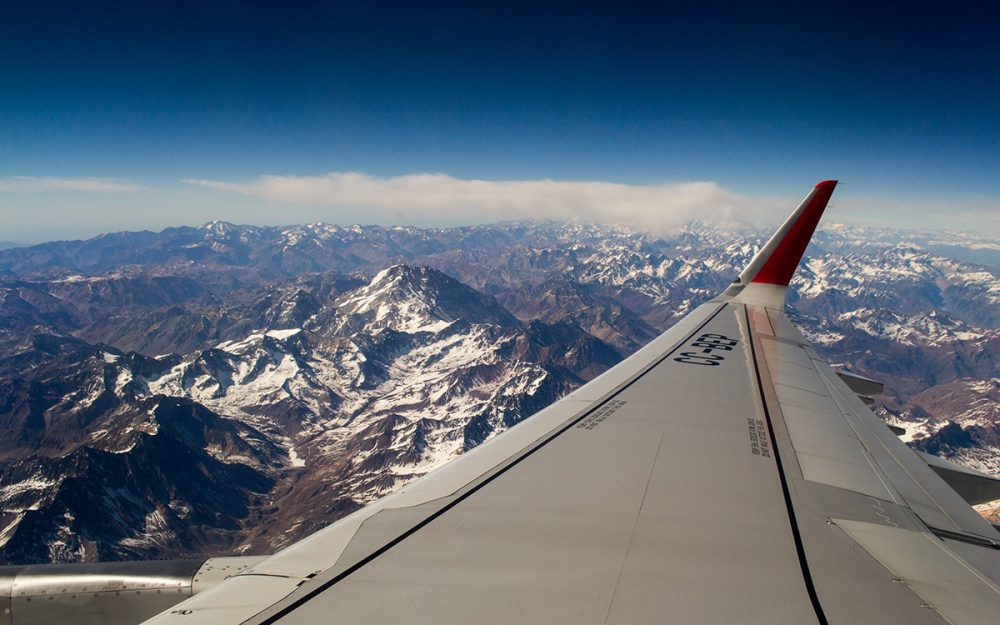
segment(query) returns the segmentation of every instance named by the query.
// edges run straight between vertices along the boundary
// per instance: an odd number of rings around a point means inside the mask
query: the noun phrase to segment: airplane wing
[[[147,621],[149,625],[268,624],[614,623],[909,624],[995,624],[1000,621],[1000,535],[868,409],[849,382],[820,358],[783,314],[785,291],[837,182],[820,182],[725,293],[704,305],[623,363],[512,429],[445,466]]]

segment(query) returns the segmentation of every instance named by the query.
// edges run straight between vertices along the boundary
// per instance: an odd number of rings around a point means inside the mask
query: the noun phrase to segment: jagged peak
[[[203,232],[206,239],[229,239],[234,237],[238,237],[244,241],[257,238],[270,229],[257,226],[249,225],[234,224],[230,222],[219,220],[216,220],[205,223],[196,230]]]
[[[239,227],[233,223],[221,220],[212,220],[214,221],[207,222],[199,227],[199,229],[209,231],[216,233],[228,233],[237,230]]]
[[[452,277],[438,270],[427,266],[400,264],[396,264],[380,271],[373,277],[369,284],[359,289],[354,293],[370,297],[376,294],[382,294],[387,290],[398,296],[408,296],[412,298],[432,299],[443,290],[452,288],[465,289],[471,289]]]
[[[219,343],[214,349],[230,353],[243,353],[248,349],[259,345],[270,339],[283,343],[286,342],[302,332],[302,328],[290,328],[288,329],[275,329],[261,330],[250,334],[242,340],[232,340]]]
[[[336,304],[338,312],[343,318],[362,317],[368,327],[387,327],[407,333],[426,331],[438,332],[459,319],[472,319],[504,326],[517,324],[516,319],[492,298],[478,292],[440,271],[430,267],[397,264],[380,271],[368,284],[342,296]]]

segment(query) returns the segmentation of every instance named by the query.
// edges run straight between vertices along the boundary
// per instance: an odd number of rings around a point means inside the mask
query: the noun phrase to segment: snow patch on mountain
[[[983,337],[984,331],[973,327],[935,311],[917,315],[903,315],[887,310],[856,309],[838,316],[837,321],[864,332],[871,336],[889,340],[902,345],[929,345],[936,346],[957,341],[972,341]]]

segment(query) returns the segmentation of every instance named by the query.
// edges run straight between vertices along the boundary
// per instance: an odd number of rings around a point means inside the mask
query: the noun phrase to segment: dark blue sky
[[[993,210],[1000,199],[1000,39],[992,3],[739,3],[492,3],[312,3],[42,2],[3,7],[0,19],[0,211],[78,201],[67,192],[48,199],[26,179],[110,179],[131,187],[129,205],[161,206],[171,193],[191,193],[180,179],[247,181],[266,174],[310,176],[351,170],[381,177],[439,171],[457,178],[598,180],[637,184],[710,180],[738,194],[798,196],[819,178],[839,177],[852,197],[963,203],[966,208]]]

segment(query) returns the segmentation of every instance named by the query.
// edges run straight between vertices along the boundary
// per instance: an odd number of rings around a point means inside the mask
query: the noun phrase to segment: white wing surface
[[[667,622],[694,624],[997,624],[1000,620],[1000,536],[916,454],[904,446],[792,326],[783,313],[786,288],[836,184],[827,180],[817,185],[731,287],[615,368],[521,424],[436,471],[152,619],[149,624],[409,624],[478,623],[629,624]]]

